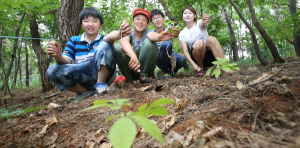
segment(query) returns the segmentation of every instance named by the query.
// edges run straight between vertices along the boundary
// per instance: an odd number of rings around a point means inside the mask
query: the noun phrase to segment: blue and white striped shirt
[[[90,44],[84,39],[85,33],[84,33],[80,36],[75,36],[71,37],[66,46],[62,54],[64,56],[66,56],[72,60],[75,60],[75,63],[80,63],[82,62],[91,60],[93,58],[95,50],[100,43],[102,41],[103,41],[104,36],[98,35],[92,43]]]

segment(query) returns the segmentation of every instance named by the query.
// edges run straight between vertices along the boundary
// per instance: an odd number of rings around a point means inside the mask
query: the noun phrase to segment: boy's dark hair
[[[164,14],[161,10],[157,9],[155,9],[151,11],[150,18],[151,23],[152,21],[152,17],[157,14],[160,14],[164,19]]]
[[[93,18],[98,18],[100,20],[100,24],[104,24],[103,17],[100,11],[93,7],[87,7],[89,8],[85,8],[80,12],[79,17],[79,22],[82,26],[82,20],[89,17],[90,16],[95,17]]]

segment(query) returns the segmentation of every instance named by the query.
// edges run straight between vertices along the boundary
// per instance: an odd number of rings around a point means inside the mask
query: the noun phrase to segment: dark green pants
[[[131,69],[129,68],[128,64],[130,60],[130,57],[126,55],[122,54],[124,53],[120,51],[120,43],[118,43],[115,47],[117,55],[117,63],[120,70],[123,76],[124,75],[126,78],[126,82],[131,82],[134,80],[139,80],[140,76],[148,76],[146,77],[152,76],[156,67],[157,47],[156,43],[151,42],[148,38],[146,38],[143,43],[141,48],[140,49],[139,53],[137,53],[137,57],[140,63],[140,73],[136,73]]]

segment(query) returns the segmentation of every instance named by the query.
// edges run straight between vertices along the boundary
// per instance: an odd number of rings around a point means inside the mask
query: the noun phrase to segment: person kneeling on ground
[[[182,53],[178,53],[174,52],[174,51],[171,40],[166,41],[156,42],[157,46],[157,53],[156,66],[157,66],[161,69],[164,74],[167,74],[161,79],[168,78],[170,77],[168,76],[174,77],[174,74],[181,68],[185,66],[186,62],[186,58]],[[152,24],[155,28],[154,32],[160,33],[165,30],[167,30],[167,29],[163,27],[165,21],[164,14],[161,10],[157,9],[155,9],[151,11],[150,20]],[[170,59],[175,58],[175,60],[174,61]]]
[[[179,35],[179,39],[182,50],[188,61],[189,61],[193,68],[193,70],[198,72],[198,76],[205,76],[204,67],[210,67],[214,65],[210,62],[216,61],[216,57],[223,59],[224,57],[223,51],[221,46],[217,40],[217,39],[211,36],[208,37],[207,28],[207,23],[209,23],[210,19],[209,15],[205,14],[203,15],[202,20],[197,21],[197,15],[195,9],[191,6],[187,6],[182,12],[182,19],[185,24],[186,27],[181,31]]]
[[[159,34],[150,29],[146,29],[149,25],[150,16],[150,12],[144,9],[135,9],[133,15],[133,20],[132,24],[134,28],[131,34],[127,37],[122,38],[119,44],[115,46],[117,54],[117,63],[119,68],[121,72],[126,78],[126,82],[131,82],[134,80],[140,80],[141,83],[148,83],[152,81],[149,77],[154,75],[157,50],[157,46],[155,42],[161,41],[165,41],[173,38],[169,36],[169,31],[164,31]]]
[[[116,66],[116,54],[113,45],[115,41],[120,39],[120,31],[122,31],[123,37],[128,35],[131,33],[131,29],[128,23],[122,23],[122,30],[118,31],[113,31],[104,37],[98,33],[104,22],[102,15],[96,8],[90,7],[82,10],[79,16],[79,22],[85,32],[80,36],[75,36],[71,37],[62,54],[59,45],[55,42],[49,42],[46,52],[49,56],[55,58],[56,62],[49,67],[46,74],[49,80],[55,83],[58,87],[60,91],[69,90],[78,94],[74,101],[81,101],[93,95],[95,91],[99,94],[102,94],[109,90],[108,85],[112,83],[115,76]],[[76,64],[71,64],[72,60],[74,60]]]

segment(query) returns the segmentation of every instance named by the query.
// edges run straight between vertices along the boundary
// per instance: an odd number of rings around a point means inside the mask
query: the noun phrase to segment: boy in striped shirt
[[[47,75],[48,79],[55,83],[61,92],[66,89],[78,94],[74,101],[81,101],[93,95],[95,91],[99,94],[102,94],[109,90],[108,85],[112,83],[115,76],[116,64],[116,54],[113,45],[115,41],[120,39],[120,31],[122,32],[123,38],[131,33],[131,29],[128,23],[122,23],[122,29],[118,31],[113,31],[104,37],[98,33],[104,22],[102,15],[98,10],[92,7],[90,7],[82,10],[79,16],[79,22],[85,32],[79,36],[73,36],[68,42],[62,54],[57,42],[49,42],[46,52],[49,56],[55,57],[56,63],[50,66],[47,71]],[[74,60],[76,64],[70,64]]]

